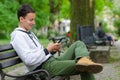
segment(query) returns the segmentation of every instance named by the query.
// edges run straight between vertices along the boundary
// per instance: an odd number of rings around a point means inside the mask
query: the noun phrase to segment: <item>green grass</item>
[[[0,45],[6,44],[10,43],[10,40],[6,39],[0,39]]]
[[[47,39],[39,39],[39,41],[45,48],[47,45],[50,41]],[[7,44],[11,43],[10,42],[10,40],[6,39],[0,39],[0,45]]]
[[[48,47],[47,46],[49,42],[52,42],[47,39],[39,39],[39,41],[44,47]]]

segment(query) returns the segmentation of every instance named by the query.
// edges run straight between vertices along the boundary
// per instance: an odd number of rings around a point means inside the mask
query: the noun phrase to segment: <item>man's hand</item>
[[[61,43],[49,43],[47,47],[47,50],[50,52],[54,52],[59,51],[61,47]]]

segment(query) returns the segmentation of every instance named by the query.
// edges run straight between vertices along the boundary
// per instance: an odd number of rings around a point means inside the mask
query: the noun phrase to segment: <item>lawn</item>
[[[39,39],[40,42],[45,48],[47,45],[50,41],[47,39]],[[6,39],[1,39],[0,41],[0,45],[6,44],[10,43],[10,40]]]

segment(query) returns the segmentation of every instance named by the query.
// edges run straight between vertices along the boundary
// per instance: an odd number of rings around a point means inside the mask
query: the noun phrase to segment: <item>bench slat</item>
[[[10,60],[0,63],[1,65],[2,70],[3,69],[8,67],[22,62],[20,58],[15,58],[11,60]]]
[[[18,56],[16,52],[14,51],[10,51],[12,52],[8,52],[0,54],[0,60],[2,60],[14,57]]]
[[[0,45],[0,52],[9,50],[13,49],[13,48],[11,44],[7,44],[5,45]]]

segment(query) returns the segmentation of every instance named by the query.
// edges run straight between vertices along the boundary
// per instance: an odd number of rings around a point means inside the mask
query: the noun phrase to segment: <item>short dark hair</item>
[[[21,16],[24,17],[29,13],[35,13],[35,11],[32,7],[27,4],[24,4],[20,6],[17,12],[18,21]]]

